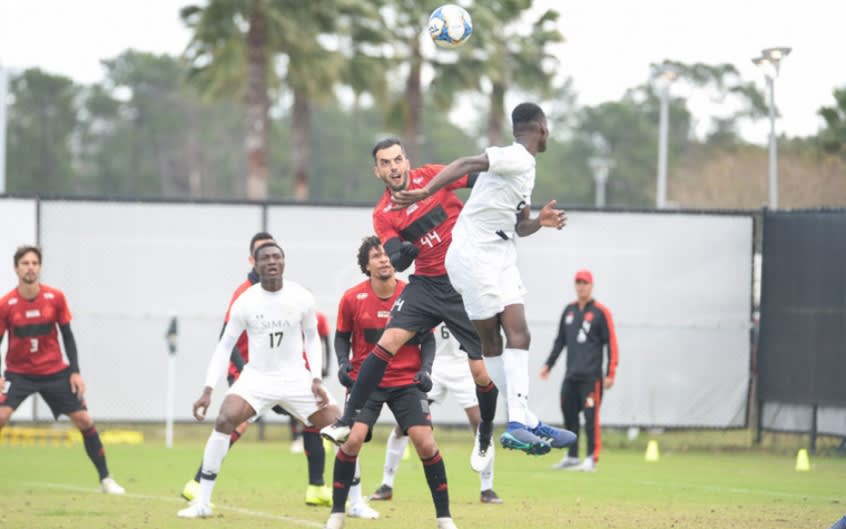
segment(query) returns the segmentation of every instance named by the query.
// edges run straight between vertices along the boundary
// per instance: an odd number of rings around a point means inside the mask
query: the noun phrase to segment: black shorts
[[[444,322],[470,359],[482,359],[481,343],[473,325],[466,313],[461,296],[452,286],[446,275],[433,277],[412,275],[408,284],[395,302],[386,328],[399,328],[416,332],[427,332]]]
[[[55,374],[43,376],[30,376],[9,372],[5,373],[5,384],[0,395],[0,406],[8,406],[15,410],[26,398],[35,393],[39,393],[49,407],[56,419],[62,414],[68,414],[87,409],[85,402],[72,392],[70,384],[70,367]]]
[[[416,385],[390,388],[377,388],[371,395],[363,408],[355,418],[355,422],[360,422],[366,424],[371,429],[378,419],[384,403],[388,405],[403,433],[407,434],[409,428],[415,426],[432,426],[429,404],[426,394],[419,389]]]

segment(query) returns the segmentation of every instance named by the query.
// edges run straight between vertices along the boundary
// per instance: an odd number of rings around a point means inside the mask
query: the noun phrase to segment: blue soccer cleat
[[[568,430],[550,426],[540,421],[537,426],[531,430],[536,436],[548,442],[551,447],[558,449],[568,447],[575,443],[578,438],[576,434]]]
[[[523,451],[530,455],[542,455],[548,453],[551,449],[550,444],[533,433],[524,424],[516,422],[509,422],[507,430],[500,436],[500,442],[503,448]]]

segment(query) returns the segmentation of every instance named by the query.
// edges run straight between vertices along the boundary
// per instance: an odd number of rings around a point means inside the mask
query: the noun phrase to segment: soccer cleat
[[[379,512],[370,507],[365,501],[359,501],[349,507],[347,515],[352,518],[371,519],[378,519],[380,515]]]
[[[551,446],[545,441],[533,434],[523,423],[509,422],[507,431],[500,436],[500,442],[503,448],[523,451],[530,455],[542,455],[547,453],[551,450]]]
[[[200,483],[194,479],[187,481],[182,491],[181,497],[190,502],[194,500],[198,496],[199,492]]]
[[[323,529],[343,529],[345,520],[345,516],[344,513],[334,513],[333,511],[328,519]]]
[[[581,465],[580,465],[573,469],[586,472],[596,472],[596,466],[594,460],[592,456],[588,456]]]
[[[125,489],[116,482],[110,477],[106,477],[101,480],[101,484],[100,488],[103,493],[117,495],[121,495],[125,494]]]
[[[194,501],[186,508],[178,511],[177,516],[181,518],[205,518],[214,516],[214,512],[210,506]]]
[[[453,521],[451,517],[443,517],[441,518],[436,518],[437,529],[457,529],[457,527]]]
[[[576,434],[565,429],[561,429],[550,426],[540,421],[537,426],[530,431],[548,443],[553,448],[564,448],[569,446],[576,442],[578,438]]]
[[[321,437],[330,441],[339,446],[344,443],[349,436],[351,431],[351,427],[345,424],[339,419],[334,423],[325,427],[320,431]]]
[[[483,423],[480,424],[475,438],[473,450],[471,454],[470,464],[472,469],[477,472],[482,472],[487,468],[494,457],[495,453],[494,445],[491,444],[492,430],[492,424],[487,428],[483,428]],[[488,430],[486,434],[483,430]]]
[[[392,487],[385,484],[381,484],[377,490],[368,498],[372,501],[384,501],[391,500],[393,495],[393,491]]]
[[[312,506],[332,506],[332,489],[325,485],[309,485],[306,492],[305,503]]]
[[[497,495],[493,489],[487,489],[480,492],[480,502],[488,504],[502,504],[503,500]]]
[[[304,443],[302,437],[292,440],[289,449],[291,454],[299,454],[304,453]]]
[[[573,469],[581,464],[581,460],[576,457],[565,456],[557,463],[550,468],[559,470],[564,469],[570,470]]]

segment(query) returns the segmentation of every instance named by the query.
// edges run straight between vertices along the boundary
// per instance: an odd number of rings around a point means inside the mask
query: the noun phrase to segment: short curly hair
[[[363,238],[357,254],[357,261],[362,273],[369,277],[371,275],[367,268],[369,261],[369,256],[371,249],[381,247],[381,242],[378,237],[372,235]]]

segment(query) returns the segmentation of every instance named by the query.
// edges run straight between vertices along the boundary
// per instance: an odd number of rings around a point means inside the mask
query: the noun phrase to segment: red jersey
[[[256,283],[258,279],[257,275],[253,272],[248,275],[248,279],[238,286],[231,298],[224,319],[224,323],[228,323],[230,318],[230,313],[232,306],[241,294]],[[235,347],[239,352],[245,364],[249,361],[248,340],[248,336],[245,330],[239,337],[236,343]],[[236,379],[240,376],[240,369],[236,366],[234,362],[230,361],[228,368],[228,375]]]
[[[350,373],[351,378],[356,379],[361,364],[379,340],[390,317],[392,306],[407,284],[399,279],[394,294],[388,299],[380,299],[373,290],[369,278],[346,291],[339,304],[336,332],[351,333],[351,364],[353,369]],[[379,387],[396,387],[414,384],[413,378],[421,368],[420,345],[406,345],[400,348],[390,361]]]
[[[396,237],[414,244],[420,251],[415,261],[415,274],[423,276],[441,276],[447,274],[444,263],[445,256],[452,239],[452,230],[463,204],[453,191],[468,186],[468,178],[466,174],[454,182],[440,189],[433,195],[406,208],[392,211],[392,199],[390,190],[386,189],[384,194],[374,208],[372,216],[375,233],[383,244],[389,240]],[[423,188],[445,166],[441,165],[427,165],[411,170],[408,177],[407,190]]]
[[[35,299],[29,300],[20,295],[16,287],[0,299],[0,339],[8,329],[9,341],[5,368],[10,372],[26,375],[51,375],[66,369],[68,365],[64,360],[57,336],[57,325],[65,325],[71,321],[72,316],[63,292],[58,289],[41,284],[39,292]]]

